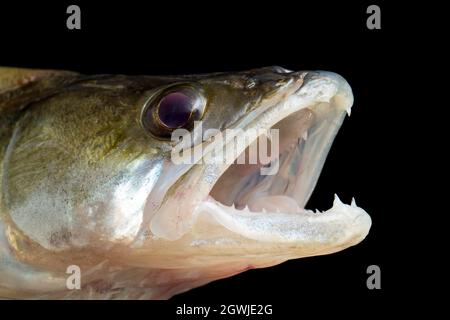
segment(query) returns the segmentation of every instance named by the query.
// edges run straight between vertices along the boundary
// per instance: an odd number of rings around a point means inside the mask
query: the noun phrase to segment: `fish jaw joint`
[[[292,258],[331,253],[356,244],[366,237],[371,225],[371,220],[368,214],[353,201],[350,205],[343,204],[336,194],[332,208],[324,212],[301,209],[297,212],[266,212],[263,208],[262,212],[253,212],[247,207],[241,210],[223,205],[210,197],[197,208],[198,215],[206,214],[216,222],[239,237],[259,242],[261,247],[266,247],[268,252],[285,247],[285,251],[277,253]]]

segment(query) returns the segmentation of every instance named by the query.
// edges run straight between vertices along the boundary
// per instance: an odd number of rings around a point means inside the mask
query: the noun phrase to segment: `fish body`
[[[303,209],[312,192],[334,137],[354,101],[348,82],[336,74],[322,71],[293,72],[279,67],[269,67],[241,72],[180,76],[81,75],[75,72],[0,68],[0,298],[131,299],[165,299],[203,284],[253,268],[267,267],[291,259],[336,252],[362,241],[370,229],[371,221],[366,212],[355,204],[345,205],[336,196],[332,209],[321,213]],[[269,162],[237,163],[238,157],[261,147],[260,140],[276,146]],[[233,162],[214,161],[219,152],[232,145],[234,150]],[[70,270],[80,270],[80,286],[72,288]],[[174,152],[181,144],[184,151],[177,154],[183,161],[174,162]],[[264,169],[276,168],[271,174],[262,174]],[[239,137],[243,138],[242,144],[231,144]],[[190,157],[192,151],[200,150],[196,157]],[[175,132],[186,133],[174,139]]]

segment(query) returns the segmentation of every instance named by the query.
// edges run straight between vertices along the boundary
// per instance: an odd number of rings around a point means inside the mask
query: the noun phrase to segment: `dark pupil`
[[[182,126],[186,124],[190,117],[193,105],[192,99],[184,93],[180,92],[174,92],[168,94],[161,99],[159,106],[158,115],[161,122],[165,125],[170,128],[177,128]]]

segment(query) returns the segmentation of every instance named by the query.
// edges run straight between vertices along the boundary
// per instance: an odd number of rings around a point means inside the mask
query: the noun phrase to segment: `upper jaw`
[[[303,208],[313,189],[326,156],[335,135],[341,124],[346,111],[349,115],[353,99],[350,87],[344,79],[335,74],[327,72],[309,72],[293,78],[296,81],[284,90],[284,99],[279,99],[275,105],[269,103],[257,109],[256,114],[250,114],[239,124],[241,128],[249,129],[253,127],[268,128],[298,110],[309,108],[315,113],[315,121],[308,129],[308,141],[302,154],[310,159],[303,158],[304,167],[302,173],[297,175],[286,196],[293,197],[300,208],[293,213],[283,212],[269,212],[255,213],[226,206],[208,196],[212,188],[229,166],[210,165],[206,164],[193,167],[167,199],[152,218],[150,224],[150,231],[157,237],[173,241],[181,239],[203,240],[207,243],[218,237],[210,233],[211,227],[204,229],[203,225],[217,225],[222,235],[231,239],[236,237],[241,241],[257,242],[256,250],[276,244],[284,244],[294,250],[288,256],[295,257],[333,252],[357,243],[366,236],[371,224],[370,218],[364,210],[353,205],[344,205],[336,198],[333,207],[325,213],[315,214]]]

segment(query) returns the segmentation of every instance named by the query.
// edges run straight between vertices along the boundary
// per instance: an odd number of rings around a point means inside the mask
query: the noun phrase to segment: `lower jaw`
[[[223,205],[210,197],[199,205],[195,211],[198,218],[194,232],[198,236],[204,232],[207,239],[227,238],[243,243],[243,238],[256,241],[267,250],[274,243],[280,249],[279,245],[286,245],[292,249],[294,248],[302,250],[302,254],[311,255],[322,250],[330,250],[334,247],[349,246],[355,244],[351,241],[357,238],[361,240],[365,237],[371,224],[370,218],[364,210],[358,207],[354,201],[348,205],[341,202],[336,195],[332,208],[324,212],[307,210],[300,208],[295,212],[254,212],[246,208],[241,210]],[[234,233],[231,236],[225,229]]]

